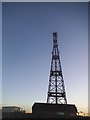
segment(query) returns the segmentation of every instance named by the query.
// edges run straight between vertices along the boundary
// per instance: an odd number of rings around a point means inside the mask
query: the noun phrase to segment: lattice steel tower
[[[57,38],[57,34],[55,31],[53,34],[53,44],[52,55],[51,68],[50,72],[49,85],[48,90],[47,103],[62,104],[67,104],[66,94],[65,91],[64,82],[63,78],[61,65],[60,60],[58,47]]]

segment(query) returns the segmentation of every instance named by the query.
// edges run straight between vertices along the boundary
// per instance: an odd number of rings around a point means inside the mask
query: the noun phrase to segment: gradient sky
[[[90,11],[90,3],[89,1],[88,13],[89,11],[88,16],[88,31],[89,29],[88,36],[88,91],[89,93],[90,91],[90,73],[89,75],[90,69],[90,61],[89,63],[90,59],[90,53],[89,55],[90,51],[90,21],[89,23],[90,19],[90,13],[89,15]],[[90,117],[90,94],[88,93],[88,111]]]
[[[2,62],[3,60],[2,67],[2,79],[3,79],[2,83],[3,105],[10,105],[27,106],[31,108],[34,102],[46,102],[49,82],[49,78],[51,61],[51,53],[52,49],[53,39],[52,33],[57,31],[58,35],[58,40],[60,55],[63,74],[66,92],[67,100],[68,104],[75,104],[80,110],[87,109],[88,105],[88,3],[38,3],[25,3],[3,3],[2,10],[2,27],[3,25],[2,32],[3,32],[2,37]]]
[[[0,19],[1,17],[0,22],[0,108],[1,110],[2,102],[2,3],[0,1]]]
[[[2,2],[89,2],[89,0],[2,0]]]

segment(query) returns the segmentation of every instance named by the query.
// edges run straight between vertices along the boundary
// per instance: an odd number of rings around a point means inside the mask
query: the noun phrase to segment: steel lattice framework
[[[55,31],[53,34],[53,44],[52,55],[51,68],[50,72],[49,85],[48,90],[47,103],[62,104],[67,104],[66,94],[65,91],[64,82],[63,78],[61,65],[60,60],[58,47],[57,38],[57,34]]]

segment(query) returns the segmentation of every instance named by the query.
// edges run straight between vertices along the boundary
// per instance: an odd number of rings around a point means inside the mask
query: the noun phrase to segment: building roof
[[[34,103],[34,105],[32,107],[32,111],[35,111],[33,112],[38,111],[38,112],[41,111],[54,111],[52,112],[56,111],[60,111],[58,112],[62,111],[67,112],[65,111],[72,112],[76,112],[77,114],[77,109],[75,105],[73,104],[57,104],[43,103]]]
[[[15,106],[4,106],[1,108],[19,108],[21,107]]]

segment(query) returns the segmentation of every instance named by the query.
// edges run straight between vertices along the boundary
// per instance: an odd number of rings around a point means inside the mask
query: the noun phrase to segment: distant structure
[[[25,109],[24,111],[21,107],[13,106],[5,106],[3,107],[2,108],[2,112],[5,113],[12,113],[21,112],[25,113]]]
[[[53,44],[52,55],[51,68],[50,72],[49,85],[48,90],[47,103],[63,104],[67,104],[66,94],[65,90],[63,77],[62,72],[61,64],[60,59],[58,47],[57,37],[57,33],[55,31],[53,34]]]
[[[11,119],[18,118],[24,118],[29,116],[26,114],[24,109],[20,107],[14,106],[3,106],[2,109],[2,119],[6,119],[13,118]]]

